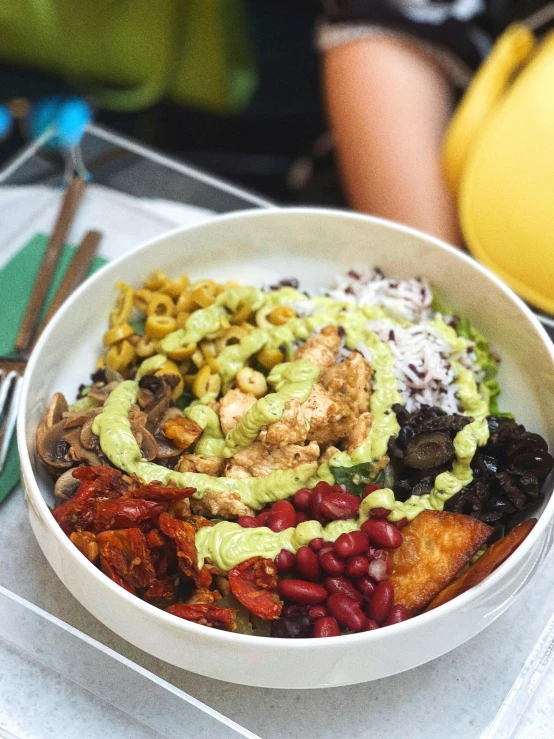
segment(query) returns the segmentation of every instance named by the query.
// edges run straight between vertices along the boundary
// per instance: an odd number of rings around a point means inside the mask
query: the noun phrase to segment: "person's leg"
[[[355,41],[332,49],[324,53],[324,84],[330,120],[346,191],[353,208],[404,223],[456,244],[461,242],[454,202],[447,189],[440,166],[441,143],[453,106],[453,97],[449,82],[437,64],[407,42],[379,35]]]

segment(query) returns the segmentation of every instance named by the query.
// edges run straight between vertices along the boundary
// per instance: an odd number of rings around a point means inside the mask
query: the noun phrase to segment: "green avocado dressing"
[[[142,458],[140,449],[131,431],[128,415],[130,408],[137,400],[138,386],[137,381],[124,381],[113,390],[104,404],[102,412],[94,419],[93,432],[99,436],[101,449],[114,465],[128,474],[135,474],[146,482],[158,481],[164,484],[174,482],[179,488],[194,487],[197,491],[194,497],[202,498],[205,491],[217,493],[236,492],[243,503],[258,511],[268,503],[288,498],[307,483],[314,476],[316,464],[305,464],[291,470],[277,470],[264,477],[239,479],[210,477],[204,474],[188,472],[182,473],[146,461]]]
[[[227,346],[221,351],[217,358],[217,362],[219,367],[219,373],[224,387],[228,385],[235,377],[250,357],[260,350],[267,343],[268,335],[266,331],[259,329],[255,329],[241,339],[239,343]]]
[[[223,456],[229,458],[240,449],[248,447],[257,437],[262,427],[280,420],[285,410],[286,402],[295,397],[301,404],[307,400],[318,377],[320,370],[316,365],[306,359],[292,362],[279,364],[272,369],[267,379],[268,383],[274,386],[277,392],[269,394],[257,400],[253,406],[249,408],[237,424],[226,436]]]
[[[163,352],[167,353],[200,341],[209,334],[213,333],[219,329],[222,319],[228,316],[228,311],[232,312],[236,310],[241,302],[245,302],[249,304],[252,310],[257,310],[265,304],[265,294],[257,288],[243,287],[234,287],[226,290],[218,295],[214,304],[206,308],[198,310],[192,313],[185,324],[185,329],[179,329],[169,334],[158,342],[159,349]]]
[[[205,559],[209,558],[217,567],[226,572],[249,558],[257,556],[274,559],[282,548],[294,553],[302,546],[306,545],[315,538],[322,538],[326,541],[335,541],[341,534],[359,530],[363,522],[368,519],[372,508],[379,507],[391,507],[394,502],[394,495],[391,489],[381,489],[366,497],[362,502],[358,517],[354,519],[332,521],[324,527],[315,520],[306,521],[293,528],[277,533],[266,527],[246,529],[235,523],[229,522],[221,522],[212,527],[204,527],[197,532],[195,542],[198,553],[199,566],[203,565]]]
[[[136,374],[136,379],[139,380],[144,376],[149,374],[153,374],[163,366],[167,361],[167,357],[162,354],[157,354],[144,360],[141,364]]]
[[[299,548],[315,538],[321,537],[328,541],[333,541],[342,533],[356,530],[360,527],[356,518],[342,521],[334,521],[323,527],[318,521],[308,521],[300,524],[295,528],[290,528],[278,533],[266,527],[246,529],[235,523],[229,522],[221,522],[212,527],[204,527],[197,532],[195,542],[197,548],[199,566],[203,565],[205,559],[209,558],[220,570],[226,572],[251,557],[260,556],[273,560],[282,549],[295,553]]]
[[[198,441],[195,448],[195,453],[208,457],[221,457],[225,443],[223,433],[220,426],[219,418],[213,409],[204,404],[197,403],[185,409],[184,414],[187,418],[198,424],[203,430],[202,435]]]

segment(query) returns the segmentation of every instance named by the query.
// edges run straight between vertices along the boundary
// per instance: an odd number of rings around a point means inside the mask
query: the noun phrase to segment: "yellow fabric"
[[[546,312],[554,312],[554,32],[538,45],[528,28],[515,25],[502,37],[474,80],[452,121],[444,143],[444,167],[449,182],[458,199],[461,227],[468,247],[474,256],[495,272],[526,300]]]
[[[250,41],[247,15],[244,0],[0,0],[0,61],[56,74],[78,85],[82,91],[91,93],[102,106],[119,110],[135,110],[167,98],[178,103],[224,112],[238,110],[248,102],[255,89],[257,77]]]

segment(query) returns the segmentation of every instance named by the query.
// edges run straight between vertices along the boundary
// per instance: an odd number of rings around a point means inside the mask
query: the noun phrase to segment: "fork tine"
[[[23,378],[16,373],[12,371],[3,379],[0,389],[0,413],[3,417],[0,426],[0,474],[2,472],[6,459],[10,443],[15,427],[17,415],[20,392]]]

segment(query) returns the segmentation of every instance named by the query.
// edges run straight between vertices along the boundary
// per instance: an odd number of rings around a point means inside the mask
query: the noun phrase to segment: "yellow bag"
[[[513,25],[506,31],[476,75],[453,118],[444,142],[443,161],[447,179],[457,198],[462,232],[472,254],[497,274],[527,301],[545,312],[554,314],[554,31],[539,43],[530,29],[523,25]]]

